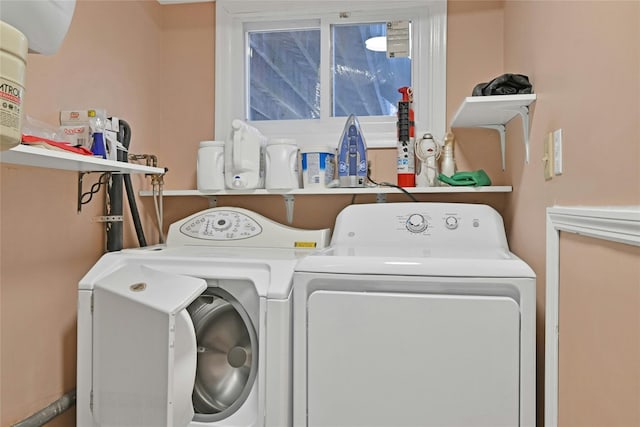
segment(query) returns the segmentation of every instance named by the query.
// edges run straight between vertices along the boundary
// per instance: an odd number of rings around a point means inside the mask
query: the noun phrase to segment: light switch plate
[[[553,137],[553,133],[549,132],[546,137],[544,143],[544,147],[543,166],[544,176],[545,180],[551,180],[554,175],[554,160],[553,156],[554,152]]]
[[[562,135],[563,137],[562,129],[558,129],[553,132],[553,169],[554,175],[561,175],[563,172],[563,167],[562,144]]]

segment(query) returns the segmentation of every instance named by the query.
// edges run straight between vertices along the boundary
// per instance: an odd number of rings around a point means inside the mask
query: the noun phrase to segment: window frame
[[[215,100],[215,139],[220,140],[230,139],[231,121],[236,118],[247,121],[245,101],[248,85],[245,68],[245,59],[248,54],[244,33],[246,24],[252,27],[259,27],[269,22],[280,22],[288,29],[297,22],[304,24],[314,20],[320,20],[321,30],[321,58],[330,59],[330,26],[338,14],[346,12],[350,16],[339,19],[340,24],[410,19],[413,23],[412,37],[412,85],[415,96],[413,107],[415,114],[417,132],[428,132],[443,138],[446,131],[446,0],[370,1],[353,2],[347,7],[342,1],[312,1],[308,0],[288,1],[265,0],[261,1],[216,0]],[[294,138],[300,146],[322,144],[336,147],[346,121],[346,117],[330,117],[331,93],[330,84],[333,63],[320,69],[320,78],[323,85],[321,92],[321,118],[306,120],[254,121],[249,122],[268,137],[285,137]],[[397,147],[396,118],[392,116],[359,117],[368,148]],[[427,52],[426,55],[416,55],[416,52]],[[431,96],[419,96],[425,93]]]

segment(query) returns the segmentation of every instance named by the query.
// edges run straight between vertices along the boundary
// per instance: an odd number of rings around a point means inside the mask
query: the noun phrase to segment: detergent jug
[[[225,144],[224,157],[225,155],[225,183],[227,188],[235,190],[264,188],[264,166],[265,162],[264,157],[267,138],[263,135],[255,128],[240,120],[236,119],[232,121],[232,132],[231,137]]]

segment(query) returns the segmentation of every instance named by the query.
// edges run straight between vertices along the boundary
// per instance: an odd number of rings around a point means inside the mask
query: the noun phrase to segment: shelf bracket
[[[80,213],[82,209],[82,205],[83,185],[83,181],[84,175],[89,172],[79,172],[78,174],[77,201],[77,213]]]
[[[92,185],[89,191],[85,192],[83,190],[83,180],[85,175],[92,172],[78,172],[77,199],[77,213],[81,213],[82,209],[82,205],[89,203],[92,199],[94,194],[98,193],[102,187],[108,183],[111,177],[111,172],[101,172],[100,177],[96,183]]]
[[[520,106],[514,109],[507,109],[507,111],[511,111],[518,114],[521,118],[523,131],[523,142],[525,146],[525,163],[528,164],[530,159],[529,152],[529,138],[530,130],[529,132],[530,125],[529,106]]]
[[[387,200],[386,193],[377,193],[376,196],[376,203],[386,203]]]
[[[529,106],[521,106],[515,109],[506,109],[506,111],[511,111],[516,113],[521,117],[523,130],[523,142],[525,146],[525,163],[528,164],[530,159],[529,146],[530,125]],[[479,127],[493,129],[499,132],[500,136],[500,140],[502,161],[502,170],[506,170],[505,146],[506,148],[506,125],[502,124],[497,124],[493,125],[483,125]]]
[[[295,196],[293,195],[288,194],[283,196],[285,204],[287,222],[290,224],[293,222],[294,204],[295,200]]]
[[[209,205],[209,208],[213,208],[217,207],[217,197],[215,196],[207,196],[208,201]]]
[[[505,153],[506,147],[506,126],[502,124],[498,124],[494,125],[484,125],[479,127],[491,129],[498,131],[500,138],[501,153],[502,167],[502,171],[506,170],[506,157]]]
[[[525,145],[525,163],[528,164],[530,159],[529,148],[530,125],[529,106],[520,106],[516,111],[520,116],[522,121],[523,133],[523,141]]]

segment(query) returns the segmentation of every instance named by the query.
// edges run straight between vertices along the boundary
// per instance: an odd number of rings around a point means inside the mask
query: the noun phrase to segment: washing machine
[[[299,261],[294,274],[293,307],[294,341],[294,426],[299,427],[464,427],[535,426],[535,275],[531,268],[509,250],[501,216],[490,206],[452,203],[391,203],[352,205],[344,209],[337,218],[330,246]]]
[[[165,245],[105,254],[79,283],[78,316],[77,427],[220,427],[291,426],[291,334],[291,291],[294,266],[300,258],[329,243],[329,230],[302,230],[279,224],[253,212],[239,208],[221,207],[199,212],[171,225]]]

